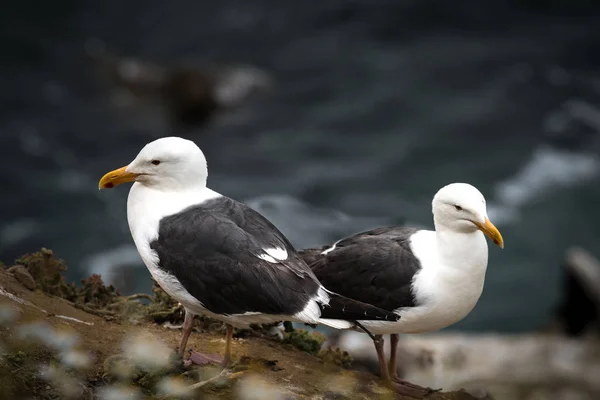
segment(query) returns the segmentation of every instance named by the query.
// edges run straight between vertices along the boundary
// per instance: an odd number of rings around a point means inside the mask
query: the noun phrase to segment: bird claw
[[[391,388],[397,393],[399,394],[417,399],[422,399],[431,394],[441,391],[441,389],[435,389],[423,387],[395,377],[390,383]]]
[[[432,391],[435,392],[441,391],[443,389],[438,389],[426,388],[422,386],[418,385],[402,379],[397,376],[391,378],[393,381],[399,384],[415,388],[423,389],[427,389]]]
[[[189,361],[192,364],[201,365],[205,365],[209,364],[222,366],[224,361],[223,357],[218,354],[211,354],[201,353],[191,350],[190,352]]]

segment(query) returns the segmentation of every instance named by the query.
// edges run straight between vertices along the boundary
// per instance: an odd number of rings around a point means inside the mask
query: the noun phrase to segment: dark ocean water
[[[269,96],[216,119],[203,128],[178,129],[176,133],[197,141],[208,157],[211,188],[259,208],[299,247],[316,245],[356,231],[403,221],[431,227],[430,200],[439,187],[453,181],[469,181],[487,196],[490,216],[505,236],[506,249],[491,248],[485,294],[472,314],[452,329],[521,331],[540,328],[547,324],[560,294],[560,266],[564,250],[571,245],[583,245],[599,256],[600,144],[600,12],[585,3],[541,3],[463,1],[461,6],[440,1],[378,1],[280,2],[231,0],[219,2],[184,1],[175,3],[136,0],[127,2],[57,1],[50,3],[9,1],[0,15],[0,148],[3,156],[0,162],[0,258],[6,261],[45,245],[67,260],[71,279],[97,271],[125,290],[149,289],[149,276],[136,253],[125,221],[127,188],[97,192],[97,181],[105,171],[127,164],[148,140],[173,133],[163,116],[152,109],[127,112],[114,105],[109,88],[91,72],[83,49],[95,37],[124,54],[167,63],[186,62],[201,64],[214,61],[252,64],[269,72],[277,83]]]

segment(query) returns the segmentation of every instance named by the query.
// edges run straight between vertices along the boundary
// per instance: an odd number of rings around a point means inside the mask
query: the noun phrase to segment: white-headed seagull
[[[389,310],[394,310],[402,318],[397,321],[358,321],[376,337],[374,341],[380,364],[381,376],[400,393],[416,397],[421,397],[431,391],[400,379],[397,374],[396,356],[399,333],[421,333],[435,331],[451,325],[464,318],[475,306],[482,292],[488,260],[488,247],[484,234],[502,249],[504,244],[501,234],[488,218],[484,196],[472,185],[464,183],[453,183],[441,188],[433,198],[432,207],[435,231],[405,227],[382,227],[345,238],[317,249],[309,249],[299,252],[322,284],[336,293]],[[391,334],[391,354],[389,364],[385,361],[382,334]]]
[[[183,333],[178,351],[183,356],[195,314],[202,314],[225,322],[227,327],[226,349],[223,364],[227,366],[231,359],[231,340],[234,327],[246,327],[254,323],[269,323],[283,320],[326,325],[339,329],[354,328],[357,320],[395,321],[400,318],[397,314],[332,293],[323,286],[283,234],[263,216],[241,203],[207,188],[207,164],[204,154],[194,142],[176,137],[165,137],[147,144],[132,162],[103,176],[98,184],[100,189],[111,188],[127,182],[135,181],[130,190],[127,203],[127,214],[130,230],[139,254],[154,279],[166,293],[182,304],[186,311]]]

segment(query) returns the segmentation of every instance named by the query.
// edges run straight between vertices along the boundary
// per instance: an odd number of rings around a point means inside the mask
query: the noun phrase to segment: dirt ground
[[[74,347],[91,355],[92,364],[80,371],[67,370],[67,376],[76,377],[80,387],[75,398],[90,399],[97,398],[98,389],[114,383],[106,377],[107,358],[123,352],[123,343],[132,335],[139,334],[148,335],[166,344],[167,348],[175,350],[182,330],[167,328],[151,322],[130,322],[108,321],[104,318],[74,307],[64,299],[47,295],[38,290],[32,291],[26,288],[4,269],[0,267],[0,307],[19,310],[14,325],[3,323],[0,311],[0,349],[4,349],[0,361],[0,399],[17,399],[23,397],[38,399],[50,399],[65,398],[64,391],[50,380],[40,378],[39,365],[57,365],[56,351],[39,344],[32,344],[20,338],[17,327],[30,322],[45,322],[57,332],[74,333],[80,340]],[[403,399],[379,384],[379,378],[368,373],[346,369],[288,345],[284,345],[274,340],[251,336],[234,339],[232,349],[237,364],[224,383],[208,384],[189,393],[186,398],[238,398],[267,399],[271,398],[342,399]],[[217,332],[193,332],[187,347],[206,352],[220,353],[224,352],[224,335]],[[463,391],[448,393],[434,393],[426,398],[432,400],[470,400],[475,398]],[[195,376],[180,366],[186,385],[198,378],[201,371]],[[132,398],[158,398],[147,390],[140,390],[141,396]],[[208,367],[195,367],[201,370]]]

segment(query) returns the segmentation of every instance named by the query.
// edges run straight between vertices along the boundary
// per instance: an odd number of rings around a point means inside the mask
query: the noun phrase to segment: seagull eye
[[[160,164],[160,160],[152,160],[151,163],[156,166]]]
[[[463,209],[462,207],[458,205],[454,205],[455,209],[458,211],[462,211]]]

